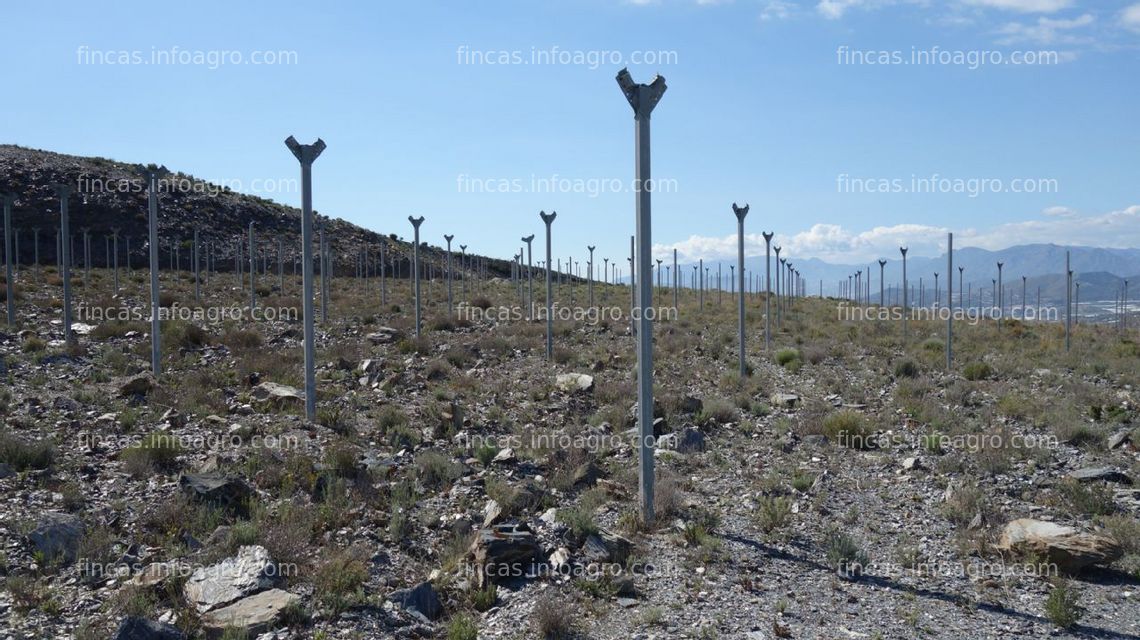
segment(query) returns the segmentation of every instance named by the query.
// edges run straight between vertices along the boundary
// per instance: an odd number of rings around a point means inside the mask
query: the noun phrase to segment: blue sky
[[[597,2],[199,2],[184,6],[148,3],[8,3],[1,47],[6,91],[0,106],[0,141],[74,154],[156,163],[297,206],[297,164],[282,142],[290,133],[305,143],[322,136],[329,147],[314,167],[316,209],[382,232],[411,236],[407,215],[424,215],[423,238],[440,245],[446,232],[479,253],[509,256],[523,235],[542,232],[538,210],[556,210],[554,253],[584,258],[586,244],[598,245],[598,257],[624,258],[633,228],[633,119],[613,77],[625,65],[639,82],[663,74],[670,87],[653,116],[654,241],[661,256],[678,247],[684,259],[726,257],[735,245],[731,202],[750,203],[748,253],[763,253],[760,230],[773,230],[791,255],[841,262],[867,261],[907,243],[916,255],[936,255],[947,230],[955,231],[956,245],[995,248],[1030,242],[1140,247],[1140,138],[1136,118],[1140,79],[1140,3],[1084,0],[814,0]],[[936,64],[865,64],[866,59],[907,59],[919,50]],[[1007,64],[1015,55],[1037,57],[1038,64]],[[131,54],[151,64],[108,64]],[[250,64],[253,56],[279,58],[277,64]]]

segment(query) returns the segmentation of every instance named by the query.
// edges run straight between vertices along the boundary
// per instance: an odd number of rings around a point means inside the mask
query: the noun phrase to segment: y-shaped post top
[[[425,219],[422,215],[418,219],[408,215],[408,219],[415,229],[419,230],[418,229],[424,220]]]
[[[732,206],[734,213],[738,219],[738,220],[743,221],[743,220],[749,211],[750,205],[746,204],[742,207],[738,207],[736,203],[733,203]]]
[[[883,259],[879,259],[878,262],[878,263],[882,268],[887,262],[887,260]]]
[[[523,237],[522,236],[521,241],[525,242],[529,245],[533,240],[535,236],[532,234],[529,236]]]
[[[557,215],[555,211],[553,211],[548,216],[544,211],[540,211],[540,217],[547,226],[548,226],[553,222]]]
[[[467,245],[460,245],[460,248],[462,252],[465,252]]]
[[[301,145],[291,134],[284,142],[298,160],[303,164],[310,164],[317,159],[326,147],[326,145],[319,137],[315,143],[308,145]]]
[[[448,235],[444,235],[445,240],[448,244],[450,248],[450,244],[454,237],[454,235]]]
[[[903,256],[905,257],[908,250],[908,248],[904,247],[900,247],[900,251]]]
[[[664,77],[656,75],[650,84],[638,84],[633,80],[631,75],[625,67],[616,76],[617,82],[634,111],[636,118],[648,117],[659,101],[667,88]]]

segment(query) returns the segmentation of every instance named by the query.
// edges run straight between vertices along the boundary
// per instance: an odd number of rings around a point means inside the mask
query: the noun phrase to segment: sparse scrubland
[[[748,377],[738,375],[734,297],[710,293],[703,308],[684,290],[678,317],[655,325],[656,519],[649,527],[638,516],[637,456],[632,439],[636,357],[627,319],[555,322],[553,362],[544,358],[545,322],[447,316],[445,282],[425,283],[424,332],[414,337],[408,282],[388,280],[388,303],[380,305],[378,279],[335,278],[327,322],[317,321],[318,420],[303,420],[301,331],[296,319],[165,322],[161,376],[150,380],[149,323],[135,319],[89,322],[71,349],[61,343],[59,278],[25,268],[20,273],[19,322],[0,336],[0,625],[9,637],[113,638],[124,620],[176,627],[191,638],[875,638],[1138,637],[1140,630],[1140,468],[1137,406],[1140,342],[1109,327],[1078,325],[1067,353],[1061,326],[1012,322],[957,326],[953,367],[945,367],[944,323],[911,322],[906,345],[898,323],[838,321],[834,300],[795,299],[765,352],[763,297],[747,299]],[[76,273],[75,300],[100,309],[147,306],[145,272],[120,273],[124,291],[114,298],[109,271],[96,269],[88,287]],[[1079,553],[1010,542],[1006,524],[1023,517],[1073,527]],[[455,299],[480,310],[521,303],[509,280],[454,284]],[[234,307],[248,300],[231,273],[211,275],[201,306]],[[289,276],[282,292],[274,274],[260,276],[261,306],[299,310],[299,281]],[[163,273],[166,303],[195,308],[191,277]],[[628,288],[597,285],[597,304],[625,310]],[[576,283],[573,304],[585,305],[587,288]],[[570,288],[561,285],[556,300],[569,307]]]

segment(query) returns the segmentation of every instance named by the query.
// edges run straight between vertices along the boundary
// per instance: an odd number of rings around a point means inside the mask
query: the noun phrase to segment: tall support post
[[[946,355],[946,364],[948,371],[952,365],[953,355],[953,325],[952,300],[953,247],[953,234],[948,231],[947,238],[947,312]]]
[[[1070,349],[1071,345],[1071,291],[1072,275],[1070,259],[1070,252],[1068,249],[1066,252],[1065,270],[1066,274],[1066,309],[1065,332],[1065,349],[1067,353]]]
[[[118,267],[118,259],[119,253],[117,248],[118,244],[119,230],[116,228],[112,228],[112,253],[113,275],[113,285],[116,296],[120,290],[120,285]]]
[[[766,253],[765,270],[765,352],[771,351],[771,241],[774,236],[774,232],[762,232],[765,242]],[[739,275],[739,287],[741,299],[743,300],[744,292],[743,234],[743,225],[741,220],[738,232],[740,236],[738,251]]]
[[[718,260],[717,287],[717,304],[719,307],[722,303],[722,292],[723,288],[722,271],[722,265]]]
[[[129,276],[132,271],[131,260],[130,241],[130,237],[131,236],[127,235],[124,237],[125,241],[125,266],[126,272]]]
[[[453,302],[452,273],[452,262],[451,245],[454,235],[445,235],[446,247],[447,289],[448,313],[449,317],[453,312],[454,307]]]
[[[13,327],[15,316],[15,280],[13,274],[13,265],[15,261],[13,251],[11,220],[11,211],[15,196],[11,194],[2,194],[3,206],[3,217],[5,249],[6,303],[6,316],[9,329]]]
[[[623,69],[617,76],[617,81],[635,114],[635,181],[636,235],[639,244],[636,267],[640,312],[637,348],[638,366],[638,404],[640,495],[642,521],[648,526],[652,525],[655,515],[654,511],[653,430],[653,376],[652,319],[647,311],[652,305],[652,281],[647,277],[651,270],[651,192],[650,116],[666,89],[664,77],[658,76],[649,84],[636,84],[627,70]]]
[[[39,227],[33,227],[33,269],[37,274],[37,278],[40,274],[39,267],[40,263],[39,246],[38,238],[39,232]]]
[[[461,253],[461,260],[460,258],[461,265],[460,269],[461,273],[461,294],[465,299],[467,295],[467,288],[466,284],[467,280],[467,275],[469,271],[469,267],[467,263],[467,258],[466,251],[467,245],[460,245]]]
[[[1003,276],[1003,262],[997,262],[998,272],[998,277],[995,292],[998,309],[998,320],[997,324],[999,331],[1005,314],[1004,299]]]
[[[1026,319],[1026,315],[1025,311],[1027,306],[1027,277],[1023,275],[1022,278],[1022,294],[1021,303],[1022,301],[1021,310],[1021,318],[1023,321]]]
[[[593,275],[594,263],[594,257],[593,257],[595,246],[587,246],[589,254],[589,259],[587,269],[588,287],[589,305],[592,310],[595,306],[594,289],[594,279]]]
[[[744,285],[744,220],[751,206],[746,203],[742,208],[733,203],[732,208],[737,220],[738,239],[737,246],[738,250],[737,263],[740,281],[739,285],[742,292]],[[740,295],[737,300],[738,312],[739,373],[742,378],[747,376],[745,337],[745,304],[744,295]],[[769,337],[766,329],[766,342]]]
[[[254,222],[250,221],[248,227],[248,243],[249,265],[250,310],[256,309],[256,291],[255,282],[257,268],[256,261],[256,254],[254,244]]]
[[[279,291],[284,295],[284,247],[283,238],[279,236],[277,239],[277,247],[278,249],[277,262],[279,286]]]
[[[902,267],[903,271],[902,278],[902,321],[904,346],[908,338],[908,327],[907,323],[908,307],[907,301],[908,297],[908,288],[906,268],[906,257],[908,248],[900,247],[900,252],[902,256]]]
[[[661,265],[663,261],[662,259],[656,259],[657,269],[657,290],[660,291],[662,287],[662,281],[661,272],[662,270]]]
[[[705,305],[704,301],[705,283],[705,270],[703,266],[703,258],[699,258],[698,275],[699,299],[700,308],[703,310]]]
[[[84,289],[90,292],[90,287],[91,283],[90,278],[91,256],[90,251],[90,230],[87,226],[82,229],[83,235],[84,263]],[[11,282],[10,278],[7,282]],[[86,204],[86,199],[83,200]]]
[[[419,235],[420,226],[424,220],[423,215],[416,219],[409,215],[408,220],[413,225],[414,231],[413,256],[413,278],[414,300],[415,334],[416,338],[420,337],[421,331],[421,291],[419,271],[419,248],[420,244]]]
[[[958,267],[959,275],[959,303],[958,305],[959,309],[963,309],[963,287],[964,269],[963,265]]]
[[[200,252],[199,229],[194,228],[192,254],[193,265],[195,300],[196,302],[200,301]]]
[[[1079,292],[1080,282],[1075,280],[1074,285],[1074,325],[1079,325],[1080,312],[1079,303]]]
[[[381,303],[383,305],[387,303],[386,276],[386,264],[385,260],[386,246],[386,242],[381,241],[380,246],[380,281]]]
[[[533,289],[533,264],[532,243],[535,236],[532,234],[521,238],[522,241],[526,243],[527,249],[527,319],[533,321],[534,306]]]
[[[879,258],[878,263],[880,267],[880,290],[879,307],[886,306],[886,301],[884,297],[885,292],[884,281],[884,271],[887,260]]]
[[[55,185],[55,190],[60,200],[60,224],[59,233],[60,241],[59,245],[60,255],[58,256],[61,267],[63,286],[63,327],[66,345],[70,346],[74,344],[74,337],[72,333],[72,315],[70,274],[71,260],[70,252],[69,213],[68,207],[71,190],[69,185]]]
[[[159,280],[158,210],[159,177],[167,173],[166,167],[150,165],[141,169],[148,182],[148,231],[150,274],[151,349],[152,373],[157,377],[161,372],[161,332],[159,312],[160,303]],[[114,235],[117,247],[117,230]]]
[[[285,143],[300,164],[302,185],[301,222],[302,304],[303,302],[304,372],[306,407],[306,416],[309,421],[316,421],[315,347],[313,271],[313,238],[312,175],[312,164],[327,146],[321,139],[310,145],[300,145],[293,136],[289,136]]]
[[[547,361],[552,361],[553,309],[553,293],[552,272],[550,267],[552,263],[552,252],[551,225],[557,215],[555,211],[548,215],[544,211],[540,211],[540,218],[545,223],[546,239],[546,267],[545,271],[546,281],[546,294],[544,304],[546,311],[546,332],[545,353]]]

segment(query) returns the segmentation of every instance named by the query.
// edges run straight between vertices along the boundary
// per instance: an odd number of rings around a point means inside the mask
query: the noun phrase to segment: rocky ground
[[[94,270],[89,285],[76,277],[77,345],[63,344],[58,274],[24,269],[18,281],[18,323],[0,334],[0,638],[823,638],[1140,637],[1140,430],[1136,428],[1139,343],[1105,327],[1080,326],[1068,354],[1059,327],[1016,323],[959,327],[953,367],[946,369],[941,325],[912,323],[906,345],[896,324],[837,321],[834,301],[798,300],[785,311],[766,351],[762,298],[748,299],[749,377],[737,375],[735,308],[731,296],[683,294],[679,317],[658,322],[655,335],[657,424],[655,523],[648,527],[638,515],[637,460],[632,433],[636,362],[627,319],[555,322],[553,362],[544,358],[545,324],[505,316],[448,319],[444,284],[426,286],[425,331],[414,338],[407,283],[390,284],[388,304],[380,305],[377,281],[335,280],[327,322],[318,318],[318,420],[303,420],[301,325],[295,318],[194,318],[163,323],[163,375],[151,378],[149,324],[138,317],[105,319],[91,309],[127,314],[148,304],[143,273],[121,274],[124,289],[116,296],[110,271]],[[164,274],[164,304],[192,309],[239,308],[248,297],[231,273],[213,276],[198,303],[188,274]],[[509,281],[455,284],[455,299],[477,307],[519,304]],[[265,309],[298,309],[298,282],[262,276],[258,301]],[[598,286],[598,304],[624,309],[629,289]],[[571,305],[567,285],[555,291],[560,305]]]

